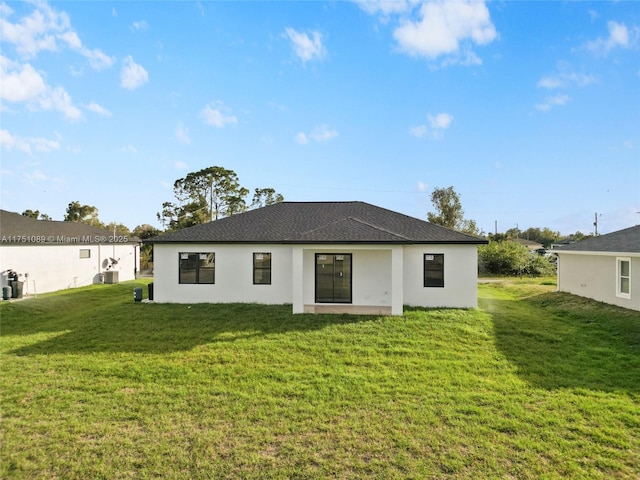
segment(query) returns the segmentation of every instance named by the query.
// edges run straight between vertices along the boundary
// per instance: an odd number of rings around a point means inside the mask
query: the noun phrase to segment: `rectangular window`
[[[188,253],[179,253],[179,284],[215,284],[215,253]]]
[[[629,299],[631,298],[631,258],[617,258],[617,283],[616,296]]]
[[[89,249],[80,249],[79,252],[79,258],[81,259],[90,258],[91,250]]]
[[[271,285],[271,253],[253,253],[253,284],[258,285]]]
[[[444,287],[444,254],[424,254],[424,287]]]

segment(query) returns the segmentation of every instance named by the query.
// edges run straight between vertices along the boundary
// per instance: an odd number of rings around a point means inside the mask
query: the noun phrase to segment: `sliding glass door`
[[[352,303],[352,258],[351,254],[315,254],[315,303]]]

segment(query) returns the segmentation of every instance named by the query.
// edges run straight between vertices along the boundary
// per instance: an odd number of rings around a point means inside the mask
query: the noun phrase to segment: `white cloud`
[[[435,139],[439,139],[443,137],[443,131],[449,128],[453,120],[453,115],[443,112],[435,115],[428,114],[427,117],[429,125],[418,125],[410,128],[409,133],[413,136],[421,138],[428,134]]]
[[[423,57],[433,60],[443,55],[449,56],[446,64],[458,63],[465,64],[474,64],[481,63],[480,59],[471,49],[471,44],[486,45],[498,37],[497,31],[491,21],[489,11],[484,2],[464,0],[465,1],[438,1],[421,4],[419,12],[419,20],[404,20],[399,27],[395,29],[394,36],[400,50],[411,55]]]
[[[440,113],[434,116],[430,115],[427,116],[432,129],[447,129],[453,121],[453,115],[446,113]]]
[[[316,127],[309,133],[299,132],[296,136],[296,143],[303,145],[308,144],[312,140],[319,143],[328,141],[338,136],[338,131],[330,129],[327,125],[321,125]]]
[[[121,86],[126,89],[133,90],[143,85],[149,81],[148,72],[140,65],[133,60],[132,56],[128,55],[123,61],[123,67],[121,71]]]
[[[191,139],[189,135],[189,130],[181,123],[180,122],[176,128],[175,134],[175,138],[180,142],[184,144],[189,145],[191,144]]]
[[[338,132],[336,130],[332,130],[326,125],[320,125],[311,132],[309,136],[317,142],[324,142],[329,140],[338,136]]]
[[[49,178],[40,170],[33,170],[29,172],[24,174],[25,179],[26,179],[29,184],[33,185],[37,182],[42,182],[47,180]]]
[[[428,188],[428,185],[425,183],[421,181],[419,181],[417,186],[418,192],[426,192]]]
[[[106,117],[110,117],[112,116],[111,112],[106,109],[98,104],[94,102],[82,106],[85,108],[85,109],[102,116]]]
[[[138,153],[138,151],[136,147],[132,145],[127,145],[120,148],[120,150],[121,153],[129,153],[134,154]]]
[[[0,15],[5,16],[10,16],[13,12],[13,10],[5,3],[0,3]]]
[[[379,14],[386,17],[392,14],[401,14],[410,11],[417,2],[415,0],[411,1],[403,0],[380,0],[376,1],[372,0],[354,0],[359,5],[361,9],[370,14]]]
[[[637,39],[638,33],[637,28],[630,32],[628,26],[610,20],[607,25],[609,34],[607,38],[599,38],[586,44],[586,48],[593,53],[599,55],[606,55],[613,49],[617,47],[628,48],[632,46]]]
[[[46,139],[41,137],[37,138],[28,138],[28,141],[34,146],[37,151],[45,152],[49,152],[60,149],[60,145],[58,141]]]
[[[95,49],[91,50],[82,48],[82,53],[88,60],[91,67],[96,70],[99,70],[107,68],[113,65],[114,61],[114,58],[108,56],[99,50]]]
[[[185,162],[181,161],[177,161],[174,163],[174,167],[179,170],[184,170],[188,169],[188,165]]]
[[[23,17],[13,24],[9,19],[14,13],[5,3],[0,11],[0,29],[3,33],[3,42],[14,44],[18,53],[26,58],[33,58],[41,51],[58,51],[62,46],[66,46],[88,59],[91,67],[98,70],[109,67],[113,64],[113,59],[97,49],[90,49],[84,46],[77,34],[73,29],[68,15],[64,12],[59,12],[44,2],[33,2],[34,8],[31,14]]]
[[[538,87],[544,88],[550,90],[561,88],[565,88],[573,86],[578,86],[583,87],[597,82],[597,77],[593,75],[580,74],[576,73],[562,72],[557,74],[544,76],[538,81]]]
[[[427,126],[425,125],[419,125],[417,126],[411,127],[409,132],[412,136],[420,138],[425,136],[427,132]]]
[[[326,49],[322,42],[322,34],[317,31],[312,31],[310,33],[299,32],[289,26],[285,30],[285,36],[292,42],[292,46],[295,54],[303,63],[313,60],[322,60],[326,55]]]
[[[3,86],[0,90],[0,98],[12,102],[22,102],[32,100],[45,93],[48,87],[40,74],[29,64],[20,65],[3,56],[0,56],[0,82]]]
[[[47,92],[47,95],[42,96],[38,99],[41,108],[45,110],[57,110],[63,113],[69,120],[77,120],[82,118],[82,113],[78,108],[73,105],[71,98],[67,92],[61,87],[55,87]]]
[[[135,21],[131,24],[130,29],[133,31],[137,31],[144,30],[148,29],[148,23],[144,20],[140,20],[142,21]]]
[[[551,110],[551,108],[558,106],[564,106],[570,99],[569,95],[561,94],[550,97],[546,98],[544,102],[540,103],[535,106],[537,110],[544,112]]]
[[[12,136],[8,130],[2,129],[0,132],[0,146],[9,151],[14,150],[22,151],[26,153],[31,153],[31,148],[30,144],[26,140],[16,137]]]
[[[229,109],[220,101],[217,101],[205,106],[201,113],[201,116],[206,123],[216,127],[221,128],[228,124],[237,124],[237,117],[231,113]]]
[[[69,120],[77,120],[82,118],[82,112],[74,106],[71,98],[64,88],[60,87],[53,88],[47,84],[42,76],[29,64],[20,64],[0,55],[0,83],[2,87],[0,91],[0,98],[6,101],[18,103],[26,103],[29,108],[35,109],[40,108],[44,110],[56,110],[62,112]]]
[[[12,135],[8,130],[2,129],[0,132],[0,146],[9,151],[14,150],[21,151],[29,154],[32,153],[32,149],[47,153],[55,150],[59,150],[60,146],[59,142],[39,137],[21,137],[16,135]]]

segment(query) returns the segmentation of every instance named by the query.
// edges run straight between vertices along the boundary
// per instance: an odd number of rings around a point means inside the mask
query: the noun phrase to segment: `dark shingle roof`
[[[38,220],[12,212],[0,209],[0,239],[2,245],[55,245],[75,243],[86,244],[110,244],[114,242],[109,238],[113,236],[113,231],[77,222]],[[138,243],[141,241],[136,237],[123,237],[116,234],[116,243]]]
[[[553,250],[558,252],[567,251],[578,251],[609,252],[632,253],[640,253],[640,225],[596,237],[592,237],[577,243],[567,245],[563,245]]]
[[[418,243],[480,244],[488,243],[482,239],[366,203],[362,202],[283,202],[166,234],[146,240],[147,243],[276,243],[293,244],[326,243],[413,244]]]

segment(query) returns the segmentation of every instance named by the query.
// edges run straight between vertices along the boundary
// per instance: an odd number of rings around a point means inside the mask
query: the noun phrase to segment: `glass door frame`
[[[353,287],[352,283],[353,275],[353,257],[352,253],[318,253],[316,252],[314,256],[314,297],[315,303],[331,303],[352,304],[353,300]],[[332,300],[318,300],[318,264],[319,256],[333,257],[332,265],[334,269],[333,275],[335,279],[335,267],[336,257],[342,256],[343,257],[349,257],[349,269],[348,276],[349,292],[348,299],[336,299],[335,290],[335,284],[334,282]]]

